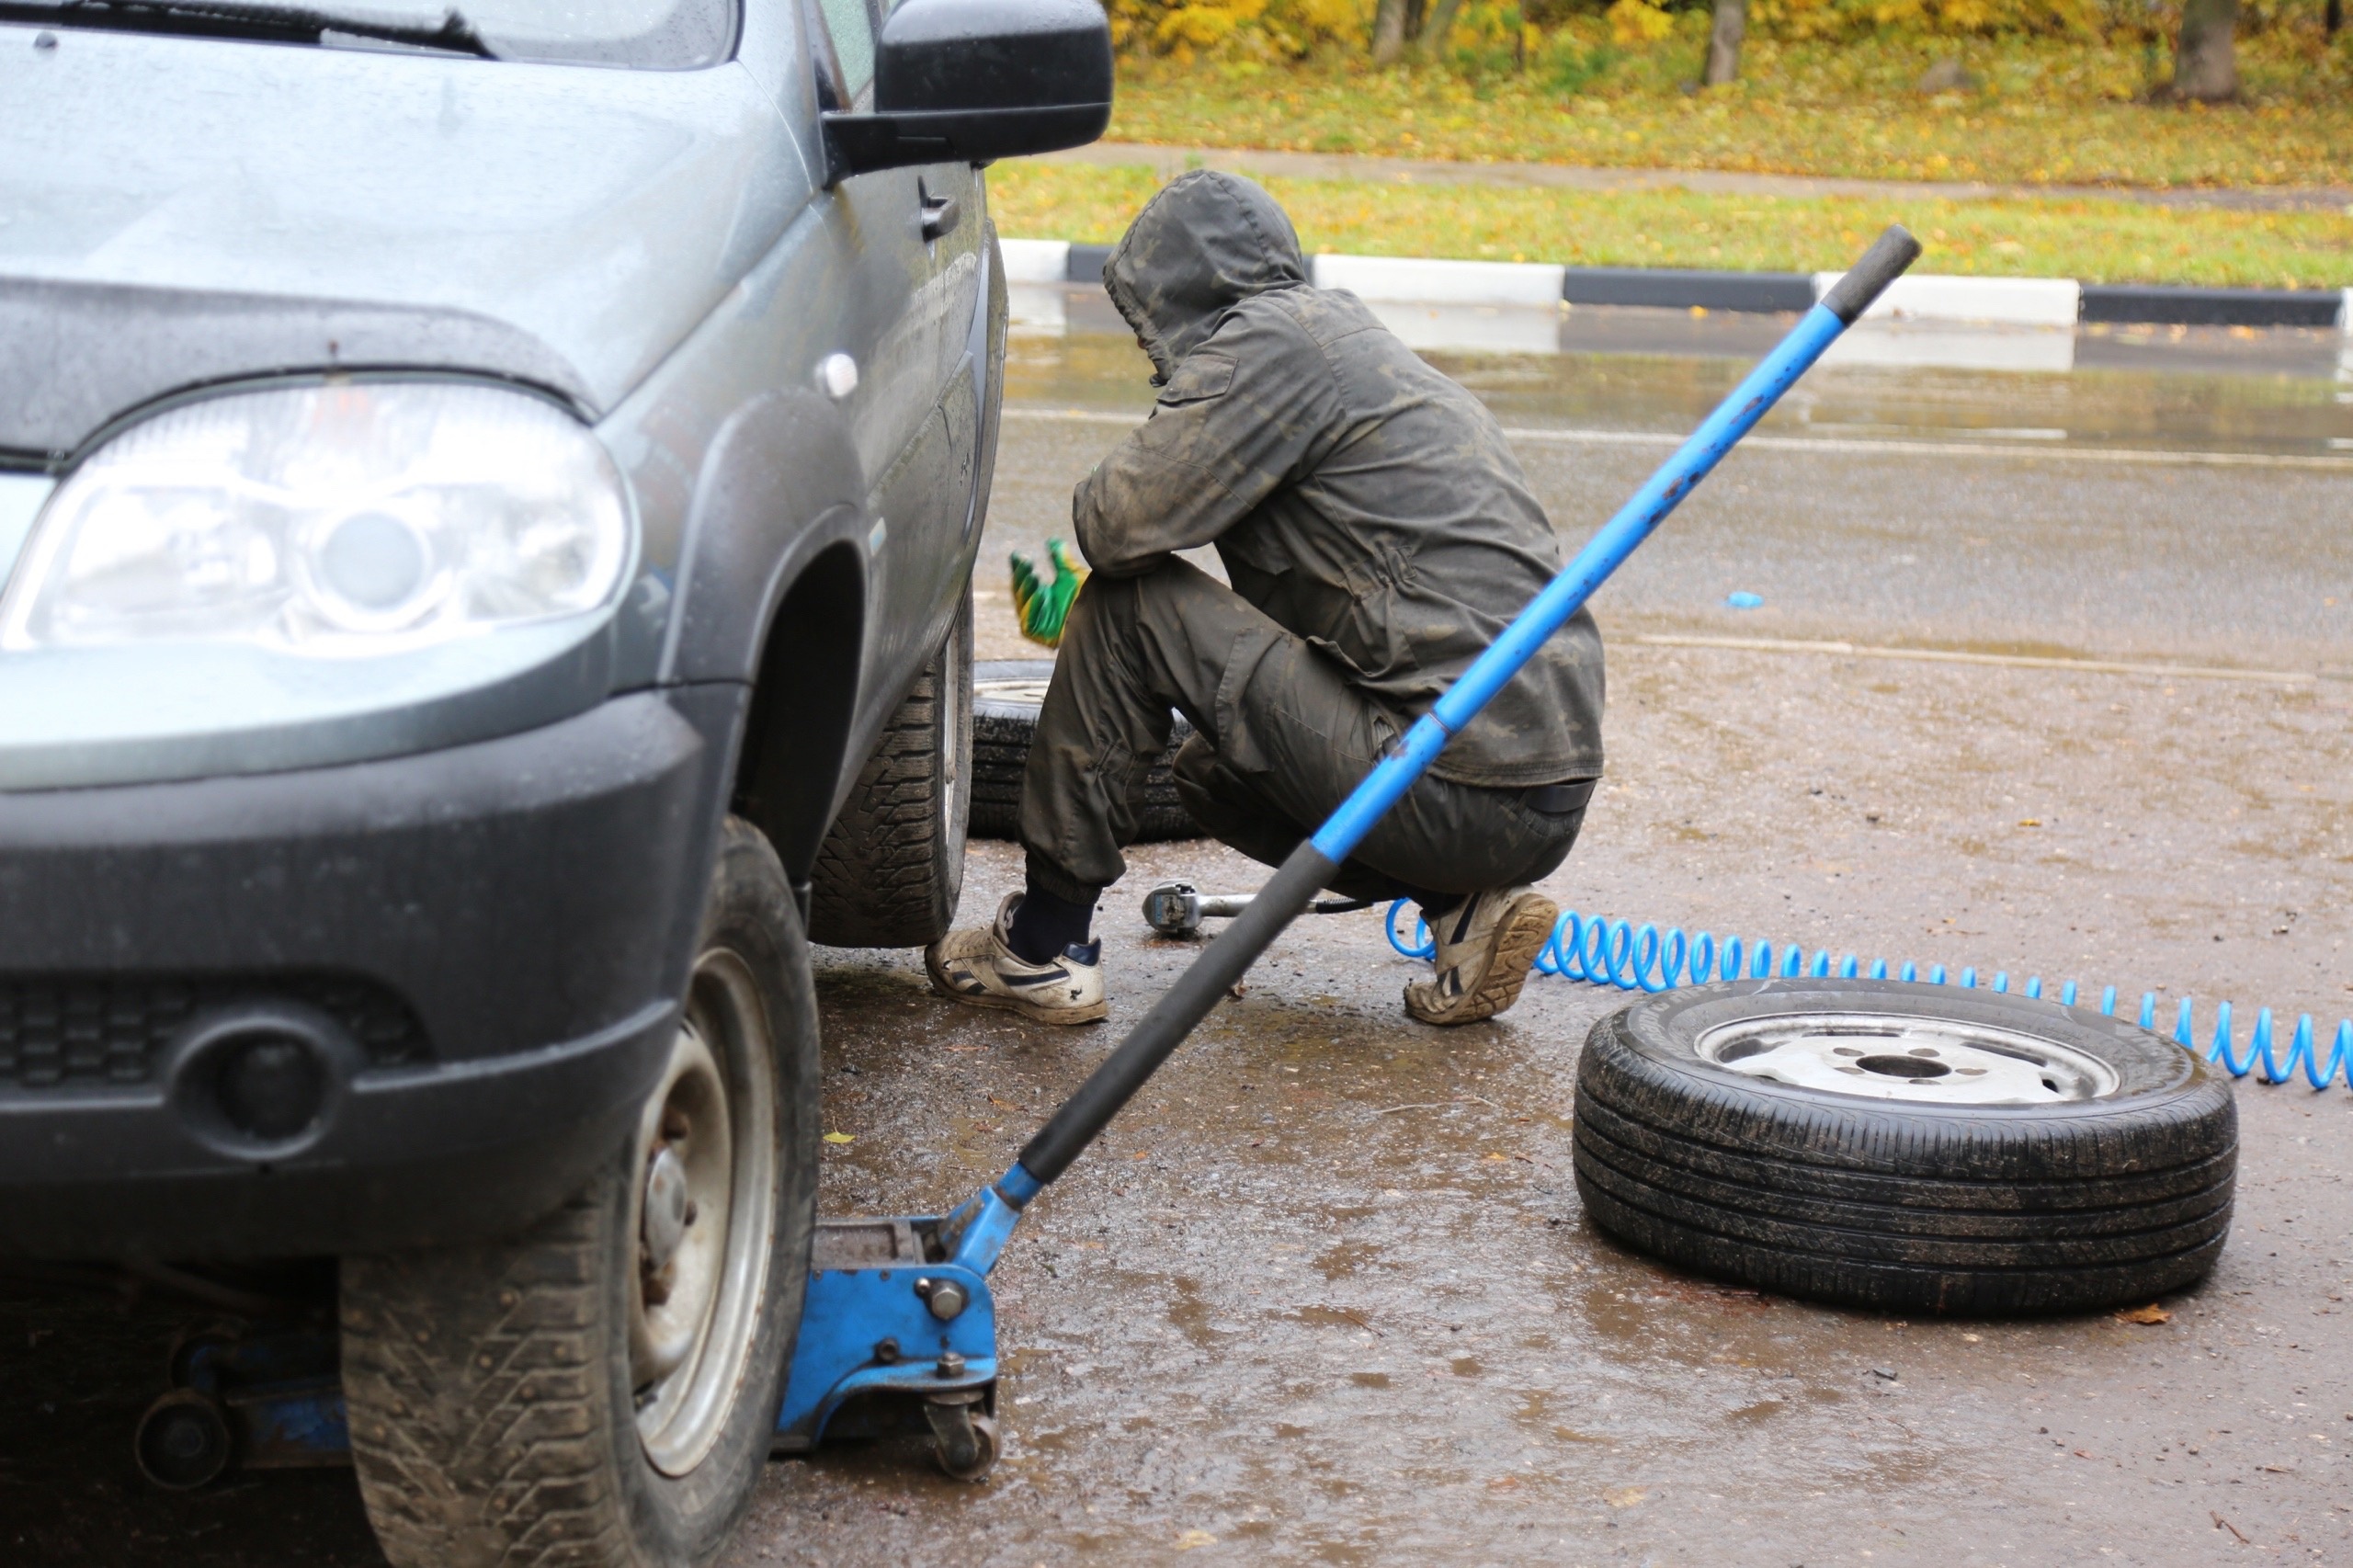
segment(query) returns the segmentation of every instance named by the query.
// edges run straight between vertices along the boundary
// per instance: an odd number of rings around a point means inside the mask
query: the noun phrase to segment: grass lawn
[[[1840,269],[1890,221],[1904,222],[1929,246],[1921,271],[2277,288],[2353,286],[2353,213],[2170,210],[2123,201],[2070,199],[1930,200],[1733,197],[1671,191],[1589,192],[1502,187],[1414,185],[1276,177],[1264,182],[1290,213],[1308,251],[1557,262],[1576,265],[1806,271]],[[990,171],[990,200],[1002,234],[1108,244],[1116,239],[1157,187],[1151,169],[1006,162]]]
[[[1834,45],[1749,43],[1741,83],[1695,95],[1707,13],[1677,12],[1677,32],[1649,50],[1618,51],[1597,17],[1558,34],[1522,65],[1506,54],[1458,49],[1456,70],[1426,65],[1376,73],[1356,57],[1330,56],[1295,65],[1139,58],[1124,61],[1109,137],[1116,140],[1443,158],[2026,184],[2114,184],[2152,187],[2353,184],[2353,28],[2325,48],[2317,28],[2250,34],[2239,45],[2247,102],[2211,109],[2137,101],[2169,62],[2142,48],[2037,39],[1879,39]],[[1915,89],[1923,70],[1939,57],[1958,58],[1975,80],[1973,89],[1928,97]]]

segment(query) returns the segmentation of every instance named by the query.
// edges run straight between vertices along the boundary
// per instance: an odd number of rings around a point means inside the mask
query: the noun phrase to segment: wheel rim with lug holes
[[[740,958],[721,949],[699,960],[669,1063],[647,1104],[633,1147],[630,1236],[637,1251],[630,1286],[630,1355],[639,1437],[650,1461],[665,1474],[684,1475],[708,1455],[727,1423],[760,1322],[774,1238],[774,1046],[756,985]]]
[[[2115,1092],[2120,1080],[2114,1070],[2086,1052],[1999,1027],[1935,1017],[1825,1012],[1763,1017],[1722,1025],[1702,1033],[1695,1046],[1700,1059],[1744,1075],[1831,1094],[1926,1104],[1980,1107],[2047,1105],[2085,1101]]]

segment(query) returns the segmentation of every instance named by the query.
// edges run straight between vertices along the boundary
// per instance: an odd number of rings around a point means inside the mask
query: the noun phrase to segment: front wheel
[[[668,1062],[632,1135],[582,1192],[523,1234],[490,1244],[346,1259],[342,1275],[343,1368],[355,1463],[370,1521],[396,1568],[558,1563],[636,1568],[704,1563],[718,1553],[751,1500],[767,1449],[806,1286],[816,1186],[817,1032],[806,945],[791,892],[770,847],[754,828],[728,821],[688,994]]]

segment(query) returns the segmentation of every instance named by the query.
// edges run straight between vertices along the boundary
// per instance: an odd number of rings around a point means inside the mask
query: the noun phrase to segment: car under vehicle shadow
[[[164,1492],[142,1478],[134,1460],[131,1438],[142,1411],[165,1390],[172,1345],[181,1333],[220,1320],[221,1312],[152,1291],[129,1292],[28,1273],[0,1278],[0,1559],[51,1568],[173,1564],[176,1568],[276,1568],[296,1560],[309,1568],[379,1568],[384,1562],[363,1514],[356,1483],[348,1467],[235,1473],[214,1485],[191,1492]]]

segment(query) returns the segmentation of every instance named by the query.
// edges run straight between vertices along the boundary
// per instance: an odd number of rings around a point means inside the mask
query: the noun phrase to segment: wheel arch
[[[801,566],[777,604],[752,676],[753,689],[735,769],[732,810],[767,835],[796,890],[804,890],[849,768],[867,631],[865,559],[856,544],[836,541],[819,551]]]
[[[664,663],[669,682],[739,684],[751,687],[730,779],[729,807],[767,836],[796,889],[803,888],[848,769],[873,636],[863,475],[849,422],[837,405],[810,390],[791,389],[765,392],[736,410],[710,443],[696,483],[678,572],[680,596]]]

